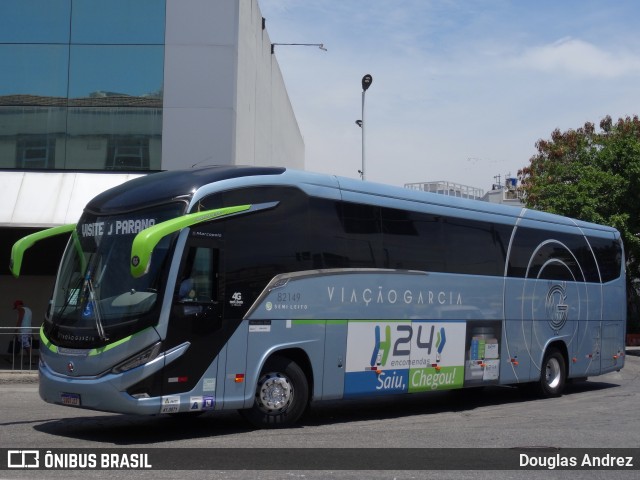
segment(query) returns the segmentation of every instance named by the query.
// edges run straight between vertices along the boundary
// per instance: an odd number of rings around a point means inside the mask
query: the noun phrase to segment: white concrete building
[[[11,244],[22,236],[42,228],[76,222],[89,198],[128,179],[156,171],[188,168],[201,165],[247,165],[304,168],[304,145],[257,0],[4,0],[0,17],[0,150],[0,262],[6,269],[0,272],[0,326],[13,326],[12,301],[18,297],[33,307],[35,324],[42,318],[64,243],[35,246],[20,279],[11,278],[7,269]]]

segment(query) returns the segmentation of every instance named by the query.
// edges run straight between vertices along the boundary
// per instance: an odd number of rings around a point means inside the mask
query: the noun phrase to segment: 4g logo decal
[[[234,292],[229,302],[231,306],[238,307],[242,306],[244,302],[243,301],[241,292]]]

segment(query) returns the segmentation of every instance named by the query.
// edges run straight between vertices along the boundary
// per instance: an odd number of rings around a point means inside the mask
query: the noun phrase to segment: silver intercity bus
[[[296,423],[311,401],[433,391],[490,385],[530,385],[543,396],[560,396],[567,380],[599,375],[623,368],[626,307],[623,247],[617,230],[536,211],[279,168],[213,167],[151,174],[106,191],[89,202],[78,224],[58,227],[26,237],[13,245],[11,270],[18,276],[24,252],[35,242],[52,235],[69,234],[69,242],[61,262],[47,316],[41,329],[40,395],[46,402],[96,410],[140,414],[184,413],[238,408],[249,421],[258,426],[284,426]]]

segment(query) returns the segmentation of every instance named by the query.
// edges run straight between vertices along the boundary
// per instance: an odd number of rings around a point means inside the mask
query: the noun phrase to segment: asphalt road
[[[329,403],[314,406],[298,427],[280,430],[257,430],[250,428],[236,412],[210,412],[194,418],[164,416],[148,417],[108,414],[46,404],[39,399],[36,383],[0,375],[0,448],[17,449],[22,448],[117,449],[158,448],[369,448],[392,447],[396,448],[499,447],[513,449],[537,447],[548,453],[567,448],[636,448],[640,446],[640,416],[637,411],[640,395],[640,357],[627,355],[625,369],[568,386],[563,397],[543,400],[524,396],[518,389],[501,387],[382,398],[371,401]],[[638,469],[629,472],[593,471],[505,471],[494,473],[487,471],[295,471],[148,471],[0,471],[0,478],[147,478],[151,479],[172,478],[276,479],[367,478],[524,478],[599,478],[640,478]],[[240,466],[252,453],[247,449],[247,457],[237,459]]]

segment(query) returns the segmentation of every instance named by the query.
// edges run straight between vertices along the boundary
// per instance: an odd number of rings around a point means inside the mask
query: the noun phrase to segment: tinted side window
[[[507,247],[512,227],[464,219],[447,218],[443,220],[447,267],[447,272],[481,275],[503,276]]]
[[[519,227],[516,232],[509,261],[508,277],[535,278],[574,281],[600,282],[598,272],[592,252],[583,236],[550,231]]]
[[[439,218],[431,215],[415,212],[384,208],[382,214],[383,241],[385,255],[387,259],[388,268],[428,271],[446,271],[445,253],[446,249],[444,237],[443,225]]]
[[[312,261],[312,268],[317,269],[340,268],[349,268],[350,260],[347,250],[347,240],[340,216],[340,203],[332,200],[319,198],[310,198],[309,202],[308,243]]]
[[[179,281],[177,285],[175,295],[178,301],[187,302],[195,302],[204,303],[217,302],[218,298],[218,250],[204,246],[197,246],[193,245],[187,250],[179,276]]]
[[[503,276],[506,253],[511,227],[476,221],[391,209],[382,209],[382,219],[384,251],[387,256],[389,268],[397,268],[454,273]]]
[[[616,279],[620,277],[622,260],[622,250],[619,242],[612,240],[601,238],[595,238],[591,237],[589,241],[596,257],[603,283]]]
[[[353,268],[387,268],[382,248],[382,237],[380,221],[380,207],[369,205],[343,202],[341,206],[341,221],[344,232],[349,266]]]
[[[278,205],[274,208],[241,215],[222,220],[224,229],[222,239],[224,246],[223,273],[225,277],[225,307],[230,306],[233,294],[240,293],[242,298],[242,308],[226,309],[228,316],[243,315],[274,276],[281,273],[307,270],[311,268],[311,254],[307,247],[308,229],[308,197],[297,188],[275,187],[255,187],[227,192],[219,194],[223,206],[255,204],[277,201]]]

